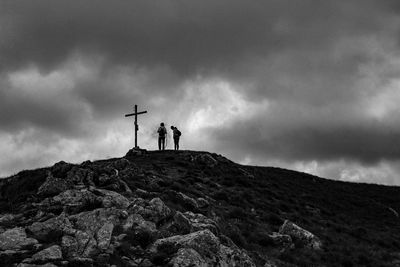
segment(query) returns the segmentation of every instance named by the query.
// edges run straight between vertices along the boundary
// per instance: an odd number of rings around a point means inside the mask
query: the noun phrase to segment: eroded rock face
[[[0,234],[0,250],[19,250],[28,248],[38,244],[37,240],[33,238],[28,238],[24,229],[20,227],[16,227],[8,230]]]
[[[207,217],[214,203],[209,197],[191,192],[187,194],[170,189],[174,194],[174,200],[169,193],[159,191],[172,179],[166,173],[162,174],[152,169],[147,171],[141,166],[126,159],[109,160],[106,164],[88,161],[78,165],[61,162],[49,169],[45,183],[32,190],[39,195],[31,197],[32,201],[20,214],[5,214],[0,217],[0,261],[15,266],[110,266],[111,262],[128,266],[146,266],[165,265],[178,267],[201,266],[254,266],[246,251],[239,248],[232,242],[225,242],[216,221]],[[203,164],[211,166],[217,163],[212,156],[206,155],[196,159]],[[135,179],[143,179],[145,191],[137,188]],[[172,204],[169,208],[168,203],[180,203],[179,208]],[[8,230],[10,225],[22,225]],[[137,190],[131,193],[129,186]],[[43,171],[41,181],[46,177]],[[156,262],[161,257],[162,261]]]
[[[280,234],[289,235],[294,241],[299,243],[304,246],[315,250],[319,250],[322,248],[322,244],[318,237],[306,230],[293,223],[288,220],[286,220],[280,228],[279,232]]]

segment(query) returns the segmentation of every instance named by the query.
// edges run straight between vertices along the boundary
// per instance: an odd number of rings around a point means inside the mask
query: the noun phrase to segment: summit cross
[[[139,112],[137,110],[137,105],[135,105],[134,108],[134,113],[126,114],[125,113],[125,117],[127,117],[134,116],[135,120],[134,119],[135,133],[135,148],[139,148],[137,144],[137,132],[139,129],[139,127],[137,121],[137,115],[143,114],[148,112],[147,111],[143,111]]]

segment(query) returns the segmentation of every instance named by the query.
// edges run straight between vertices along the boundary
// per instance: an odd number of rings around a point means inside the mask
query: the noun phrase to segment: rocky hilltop
[[[141,150],[130,150],[125,157],[78,164],[60,162],[51,167],[34,170],[23,171],[11,177],[0,180],[0,266],[47,266],[171,266],[178,267],[201,266],[266,266],[400,266],[400,229],[399,225],[400,191],[397,187],[347,183],[327,180],[306,174],[277,168],[257,167],[239,165],[219,155],[203,152],[181,151],[148,152]]]

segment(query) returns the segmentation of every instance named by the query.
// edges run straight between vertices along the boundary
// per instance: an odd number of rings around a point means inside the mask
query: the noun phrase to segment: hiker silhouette
[[[178,129],[177,127],[173,126],[171,126],[171,128],[173,132],[174,148],[174,150],[179,150],[179,141],[181,134],[181,133]]]
[[[160,124],[160,128],[159,126],[157,133],[158,131],[159,136],[158,140],[158,144],[159,150],[165,150],[165,140],[167,131],[165,127],[163,122],[161,123]]]

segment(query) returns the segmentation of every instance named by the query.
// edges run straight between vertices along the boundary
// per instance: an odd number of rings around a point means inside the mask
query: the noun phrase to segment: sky
[[[345,181],[400,185],[400,2],[395,0],[276,0],[254,1],[224,0],[163,0],[63,1],[59,0],[13,1],[0,1],[0,177],[10,176],[21,170],[49,166],[61,160],[73,163],[122,156],[134,145],[132,117],[125,119],[124,114],[132,112],[135,104],[149,113],[139,116],[139,147],[151,150],[157,149],[157,129],[160,122],[178,127],[182,131],[181,149],[216,152],[238,163],[261,166],[274,166],[306,172],[327,178]],[[169,137],[167,149],[173,148]]]

